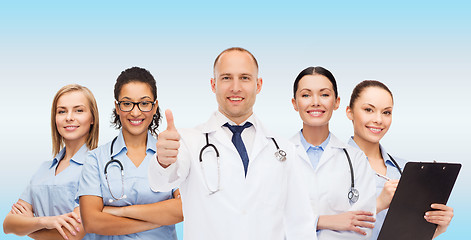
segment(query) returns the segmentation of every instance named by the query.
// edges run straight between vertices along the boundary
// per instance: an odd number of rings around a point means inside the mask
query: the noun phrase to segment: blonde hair
[[[87,88],[83,86],[76,84],[70,84],[63,87],[58,91],[54,97],[52,105],[51,114],[51,123],[52,145],[52,151],[53,155],[57,155],[64,146],[63,137],[59,133],[57,129],[56,120],[57,108],[57,104],[60,97],[67,93],[78,91],[84,94],[88,101],[88,106],[91,112],[93,123],[91,125],[89,133],[87,137],[86,142],[88,149],[91,150],[96,148],[98,144],[99,130],[99,117],[97,105],[96,101],[92,92]]]

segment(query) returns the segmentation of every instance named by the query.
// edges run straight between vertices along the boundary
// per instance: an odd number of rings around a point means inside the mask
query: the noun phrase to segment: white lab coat
[[[320,215],[333,215],[351,211],[362,210],[376,213],[376,208],[375,175],[368,162],[364,153],[342,142],[332,134],[330,140],[325,149],[320,159],[316,169],[313,169],[305,149],[301,143],[300,132],[290,139],[296,146],[297,153],[303,160],[304,165],[302,174],[306,182],[309,183],[309,193],[314,215],[317,220]],[[318,230],[317,235],[319,240],[356,239],[368,239],[371,237],[372,229],[363,229],[367,232],[367,236],[363,236],[352,231]],[[346,148],[351,159],[354,171],[354,179],[355,187],[359,192],[359,198],[357,202],[351,205],[347,196],[351,186],[351,177],[349,164],[343,148]]]
[[[194,129],[184,130],[179,130],[181,141],[177,162],[164,169],[154,160],[149,166],[149,179],[151,188],[155,191],[166,191],[179,186],[182,198],[184,221],[184,240],[196,239],[201,240],[241,239],[246,240],[284,240],[286,235],[288,240],[316,239],[314,220],[306,191],[306,185],[302,182],[296,173],[300,169],[301,161],[296,155],[294,145],[276,136],[275,139],[282,150],[287,152],[287,160],[282,162],[275,158],[274,154],[277,149],[271,138],[273,135],[263,128],[262,124],[255,118],[256,131],[253,147],[249,157],[248,171],[246,178],[240,157],[230,138],[216,121],[216,113],[211,116],[208,122]],[[214,151],[210,150],[208,154],[204,154],[205,176],[203,174],[199,159],[200,150],[206,145],[205,133],[209,133],[209,143],[214,144],[220,153],[220,191],[210,196],[204,177],[206,177],[211,189],[217,189],[217,168]]]

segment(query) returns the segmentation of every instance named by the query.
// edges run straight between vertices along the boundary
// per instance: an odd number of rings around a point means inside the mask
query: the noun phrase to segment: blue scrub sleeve
[[[46,170],[51,166],[52,162],[50,161],[46,161],[41,164],[39,168],[32,177],[29,182],[27,187],[20,196],[20,199],[32,205],[33,205],[33,199],[32,192],[31,188],[33,179],[35,179],[35,176],[44,171],[48,171]]]
[[[20,194],[20,199],[21,199],[26,202],[32,205],[31,187],[31,184],[28,184],[28,185],[21,195]]]
[[[79,201],[79,197],[85,195],[91,195],[101,197],[103,197],[101,186],[101,175],[97,157],[95,152],[89,152],[86,158],[86,160],[82,170],[82,173],[80,178],[79,183],[78,191],[75,200],[77,204]]]

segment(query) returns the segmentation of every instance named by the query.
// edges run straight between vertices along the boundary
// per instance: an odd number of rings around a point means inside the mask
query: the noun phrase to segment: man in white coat
[[[149,179],[151,188],[155,191],[167,191],[176,187],[180,188],[184,218],[184,240],[196,239],[201,240],[213,240],[229,239],[258,240],[262,239],[277,240],[287,239],[292,240],[316,239],[313,215],[305,185],[297,175],[301,161],[297,156],[293,145],[269,132],[253,114],[253,106],[262,86],[262,79],[258,77],[258,63],[250,52],[241,48],[231,48],[222,52],[214,61],[214,76],[211,80],[211,87],[216,96],[218,109],[207,122],[193,129],[177,130],[174,125],[171,110],[166,111],[167,129],[158,136],[156,159],[149,164]]]

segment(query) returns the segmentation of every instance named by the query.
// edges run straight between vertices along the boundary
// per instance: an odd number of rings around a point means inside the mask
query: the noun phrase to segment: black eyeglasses
[[[126,101],[118,101],[118,106],[121,111],[125,112],[129,112],[133,110],[136,105],[137,105],[139,110],[143,112],[148,112],[152,110],[155,104],[155,102],[147,101],[136,102]]]

